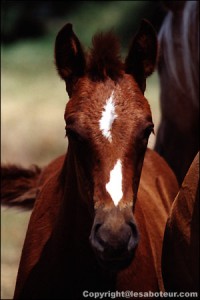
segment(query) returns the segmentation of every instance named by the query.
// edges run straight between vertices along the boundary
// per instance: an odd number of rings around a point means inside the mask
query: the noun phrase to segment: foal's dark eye
[[[71,129],[69,129],[66,125],[65,131],[66,129],[66,135],[67,137],[77,141],[83,141],[83,138],[75,131]]]
[[[154,125],[152,124],[147,127],[145,129],[143,133],[143,137],[144,139],[148,139],[151,133],[154,133]]]

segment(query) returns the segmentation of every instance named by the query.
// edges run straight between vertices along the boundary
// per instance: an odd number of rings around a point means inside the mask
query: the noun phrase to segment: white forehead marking
[[[99,121],[100,130],[102,131],[103,136],[109,140],[109,142],[112,142],[112,137],[111,133],[112,125],[114,121],[117,117],[117,115],[115,112],[114,93],[114,91],[113,90],[111,96],[107,99],[106,103],[104,106],[104,110],[102,111],[102,115],[100,120]]]
[[[117,162],[112,170],[111,169],[110,175],[110,179],[108,183],[106,185],[106,189],[110,195],[116,207],[122,198],[123,194],[122,189],[122,169],[121,160],[117,160]]]

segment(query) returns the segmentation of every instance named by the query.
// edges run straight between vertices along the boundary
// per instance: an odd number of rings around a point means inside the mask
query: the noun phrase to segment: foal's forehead
[[[146,99],[143,95],[138,86],[131,75],[126,74],[116,82],[108,78],[107,80],[98,82],[94,82],[88,79],[87,77],[80,80],[77,85],[73,96],[70,101],[68,109],[67,108],[66,113],[72,111],[75,113],[81,113],[83,118],[84,117],[90,116],[90,121],[93,119],[101,116],[103,111],[108,115],[114,113],[114,110],[123,117],[127,117],[130,119],[134,118],[139,119],[139,118],[143,119],[147,118],[151,116],[150,108],[148,103]],[[129,117],[126,115],[129,114]]]
[[[127,74],[117,82],[108,79],[103,82],[93,82],[86,78],[82,78],[77,84],[72,97],[67,105],[65,114],[66,126],[74,130],[80,135],[86,138],[90,138],[98,144],[115,145],[124,143],[126,144],[143,129],[144,129],[149,122],[152,122],[149,104],[132,77]]]

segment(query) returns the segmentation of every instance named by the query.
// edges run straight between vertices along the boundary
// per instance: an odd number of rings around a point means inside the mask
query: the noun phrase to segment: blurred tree
[[[1,16],[2,14],[1,25],[2,30],[1,35],[3,44],[13,42],[19,39],[38,37],[48,33],[48,22],[56,19],[71,20],[75,16],[81,16],[80,21],[85,22],[84,27],[95,26],[99,28],[101,23],[104,30],[105,28],[107,19],[109,26],[113,22],[117,32],[122,37],[122,43],[125,43],[136,29],[142,18],[146,18],[151,21],[157,31],[161,25],[165,12],[160,3],[160,1],[23,1],[3,0],[1,3]],[[96,19],[96,23],[88,25],[87,20],[92,17],[94,20]],[[82,23],[79,27],[83,27]],[[108,21],[108,17],[111,19]],[[100,23],[97,25],[97,21]]]
[[[128,10],[124,15],[122,25],[121,23],[118,30],[118,34],[122,37],[122,43],[126,45],[127,42],[138,27],[140,23],[141,19],[145,18],[145,19],[149,20],[154,27],[157,32],[158,32],[160,28],[166,12],[161,2],[162,1],[132,1],[138,3],[136,9]]]
[[[73,9],[75,5],[75,1],[16,1],[3,0],[1,3],[1,30],[2,28],[1,37],[3,43],[13,42],[19,39],[28,38],[38,37],[47,33],[46,22],[50,19],[56,17],[62,17]]]

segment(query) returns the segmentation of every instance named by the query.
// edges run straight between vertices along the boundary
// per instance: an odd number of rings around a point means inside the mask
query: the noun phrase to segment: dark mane
[[[116,81],[122,74],[123,65],[121,61],[120,52],[120,47],[118,39],[115,36],[112,31],[104,33],[99,33],[94,36],[92,42],[92,47],[88,55],[88,73],[92,80],[97,81],[101,80],[105,80],[106,77],[110,77],[111,79]]]

